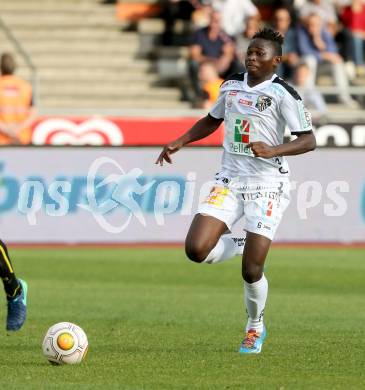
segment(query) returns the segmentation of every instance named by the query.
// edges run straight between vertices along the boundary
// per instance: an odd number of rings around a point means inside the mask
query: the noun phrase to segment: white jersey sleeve
[[[286,84],[284,96],[280,104],[280,110],[283,117],[287,124],[292,135],[296,135],[308,133],[312,132],[312,126],[311,115],[304,105],[302,100],[297,92],[293,88]]]
[[[225,107],[226,91],[223,91],[221,87],[220,92],[218,98],[210,110],[209,115],[216,119],[224,119],[225,113]]]

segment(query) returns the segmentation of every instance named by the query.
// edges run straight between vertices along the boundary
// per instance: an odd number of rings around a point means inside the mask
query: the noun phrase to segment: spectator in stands
[[[210,2],[210,0],[204,0],[206,1],[202,1],[202,5],[201,6],[196,8],[192,15],[191,20],[191,31],[195,31],[201,28],[207,27],[209,25],[212,8]]]
[[[310,14],[303,25],[298,28],[298,45],[299,51],[302,56],[304,61],[309,67],[311,80],[308,82],[314,87],[318,64],[325,62],[331,65],[331,70],[333,75],[334,81],[340,91],[339,98],[340,101],[350,107],[357,107],[358,105],[351,97],[349,93],[349,85],[342,57],[338,53],[337,47],[332,36],[325,27],[321,18],[318,14]]]
[[[232,37],[236,37],[242,34],[246,29],[247,24],[251,19],[255,18],[259,19],[260,17],[258,10],[251,0],[212,0],[212,7],[222,13],[222,27],[225,32]]]
[[[305,23],[308,17],[313,14],[317,14],[320,18],[320,19],[325,25],[324,27],[334,36],[337,31],[337,23],[338,21],[335,7],[331,0],[306,0],[299,10],[299,15],[302,22]]]
[[[297,9],[300,9],[301,5],[307,0],[274,0],[273,5],[273,12],[277,9],[285,9],[289,12],[291,20],[292,26],[293,27],[295,27],[299,22],[298,17],[299,17]]]
[[[173,44],[174,29],[175,21],[179,19],[187,21],[191,20],[193,12],[201,7],[204,3],[204,1],[196,0],[165,0],[161,2],[162,7],[162,11],[161,15],[165,23],[165,27],[164,32],[162,36],[162,44],[166,46],[174,45]]]
[[[365,27],[365,5],[364,0],[353,0],[351,5],[344,7],[341,13],[341,20],[351,33],[351,37],[353,44],[353,60],[356,66],[356,72],[358,76],[365,76],[364,55]]]
[[[219,94],[219,90],[220,86],[224,80],[220,78],[218,72],[214,63],[208,60],[200,63],[199,74],[199,79],[201,87],[203,93],[197,107],[206,109],[210,108],[217,99]]]
[[[26,81],[14,75],[16,67],[15,61],[12,55],[8,53],[4,53],[1,57],[0,62],[0,68],[1,72],[0,81],[0,145],[19,144],[29,144],[31,140],[31,131],[30,127],[36,117],[36,113],[35,109],[32,105],[32,89],[30,84]]]
[[[318,90],[311,85],[311,76],[309,66],[305,63],[299,63],[295,70],[293,79],[295,85],[298,89],[300,93],[304,103],[306,107],[314,109],[320,118],[324,119],[327,114],[327,107],[322,95],[320,94]]]
[[[244,68],[238,64],[235,55],[235,46],[234,41],[221,29],[221,14],[214,10],[212,10],[208,27],[197,30],[193,36],[189,52],[190,59],[189,68],[192,86],[197,97],[201,95],[198,77],[199,67],[202,62],[208,60],[214,63],[219,74],[222,78]]]
[[[290,13],[288,9],[284,8],[279,8],[275,10],[272,23],[275,30],[281,33],[285,38],[284,43],[282,47],[283,52],[282,61],[276,72],[279,76],[284,78],[289,79],[293,77],[294,71],[300,60],[298,53],[298,47],[297,42],[296,33],[295,29],[290,27],[292,22]]]
[[[336,0],[307,0],[298,8],[300,19],[304,24],[309,15],[316,14],[320,16],[326,28],[335,39],[337,44],[339,54],[341,55],[345,62],[348,77],[352,79],[355,76],[354,71],[354,65],[352,61],[353,55],[353,45],[351,39],[351,35],[348,29],[344,28],[339,24],[335,4]],[[352,0],[340,0],[337,2],[343,2],[350,1]]]
[[[246,28],[244,32],[236,38],[236,49],[237,57],[242,64],[244,64],[245,59],[247,50],[250,42],[255,33],[260,29],[260,23],[258,18],[250,18],[250,20],[248,20],[246,24]]]

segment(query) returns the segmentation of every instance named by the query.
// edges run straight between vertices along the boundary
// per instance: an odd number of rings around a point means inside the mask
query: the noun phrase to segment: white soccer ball
[[[43,353],[47,360],[53,364],[79,364],[86,356],[88,348],[88,343],[87,336],[81,327],[69,322],[62,322],[54,325],[49,328],[44,338],[42,346]]]

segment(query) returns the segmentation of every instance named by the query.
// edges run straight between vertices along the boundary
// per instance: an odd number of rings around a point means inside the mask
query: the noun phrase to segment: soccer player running
[[[23,280],[16,278],[7,248],[4,242],[0,240],[0,276],[2,280],[7,299],[7,322],[6,327],[7,331],[17,331],[22,327],[26,319],[27,309],[26,311],[27,299],[27,283]]]
[[[310,115],[306,110],[298,93],[274,73],[281,60],[283,39],[279,33],[269,29],[263,29],[255,34],[249,45],[245,62],[247,72],[232,75],[221,85],[219,97],[208,115],[198,121],[192,128],[179,138],[164,147],[156,162],[162,165],[164,161],[171,163],[171,155],[187,144],[206,137],[218,129],[224,119],[225,126],[224,147],[221,170],[217,175],[215,184],[206,200],[199,206],[198,213],[194,218],[186,239],[185,250],[189,259],[199,263],[216,263],[229,258],[236,254],[236,249],[232,238],[225,234],[239,218],[245,217],[246,240],[243,252],[242,273],[244,284],[244,300],[248,316],[248,320],[243,341],[239,353],[260,353],[266,334],[263,317],[268,290],[268,283],[263,271],[266,257],[276,230],[289,201],[289,168],[284,156],[303,154],[316,148],[316,142],[313,134]],[[284,130],[287,125],[296,138],[290,142],[283,144]]]

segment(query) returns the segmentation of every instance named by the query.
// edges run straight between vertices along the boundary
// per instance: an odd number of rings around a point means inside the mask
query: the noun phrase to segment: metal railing
[[[18,53],[23,59],[28,67],[31,71],[31,81],[33,92],[33,105],[37,107],[38,101],[38,76],[37,69],[32,60],[30,54],[26,51],[22,45],[1,17],[0,18],[0,29],[3,31]]]

